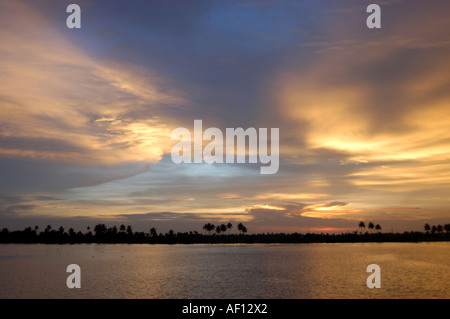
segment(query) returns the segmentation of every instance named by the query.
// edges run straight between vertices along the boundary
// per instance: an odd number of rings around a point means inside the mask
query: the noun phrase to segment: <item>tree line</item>
[[[16,242],[19,243],[165,243],[188,242],[206,242],[210,241],[215,242],[212,238],[218,236],[222,237],[225,235],[229,237],[233,240],[238,240],[231,237],[240,237],[247,233],[247,227],[240,222],[237,227],[239,234],[231,234],[230,232],[233,227],[231,223],[216,226],[211,223],[204,224],[203,229],[209,234],[202,234],[196,231],[182,232],[176,232],[171,229],[165,233],[158,233],[155,227],[150,228],[148,232],[138,232],[134,231],[131,225],[124,225],[108,227],[104,223],[99,223],[92,229],[88,226],[85,234],[80,231],[76,232],[73,228],[69,228],[67,232],[64,227],[54,228],[49,224],[44,230],[40,231],[38,226],[33,227],[27,227],[21,231],[10,231],[4,227],[0,232],[0,243]]]
[[[374,230],[380,231],[382,230],[381,226],[378,224],[375,225],[373,222],[369,222],[367,226],[368,229],[371,230],[376,229]],[[358,225],[358,227],[361,231],[366,228],[366,224],[362,221],[360,221]]]
[[[211,235],[212,232],[215,232],[217,234],[224,233],[228,231],[228,235],[233,226],[231,223],[218,225],[216,227],[215,225],[211,223],[207,223],[206,225],[205,223],[202,229],[209,233]],[[247,233],[247,227],[245,226],[241,223],[239,223],[237,227],[238,231],[244,234]]]
[[[424,227],[425,232],[381,233],[381,227],[376,225],[372,228],[369,223],[367,228],[378,230],[378,232],[357,232],[336,234],[292,233],[271,233],[247,234],[247,227],[240,222],[237,226],[238,233],[232,233],[233,227],[232,223],[216,225],[209,223],[203,225],[202,229],[204,233],[195,231],[181,232],[176,232],[171,229],[165,233],[158,233],[155,227],[150,228],[148,232],[137,232],[129,225],[124,225],[108,227],[104,224],[100,223],[91,228],[87,227],[86,232],[76,231],[72,228],[65,230],[63,226],[54,229],[51,225],[40,231],[38,226],[28,227],[23,230],[11,231],[4,227],[0,232],[0,243],[54,243],[58,244],[95,243],[133,243],[166,244],[221,243],[327,243],[350,242],[406,242],[429,241],[450,241],[450,224],[432,226],[426,223]],[[365,228],[365,223],[361,224],[357,224],[361,230]]]
[[[431,232],[432,234],[437,233],[442,233],[445,229],[446,233],[449,233],[450,231],[450,224],[443,224],[445,225],[438,224],[437,226],[435,225],[429,226],[431,225],[427,223],[424,225],[424,229],[426,232],[427,233]]]
[[[442,225],[441,224],[435,225],[430,225],[429,223],[425,223],[427,224],[424,224],[424,229],[426,233],[430,233],[432,234],[439,233],[443,233],[445,229],[446,234],[450,233],[450,224],[446,224]],[[370,222],[369,222],[367,226],[367,227],[370,231],[374,229],[378,231],[381,231],[382,227],[378,224],[374,225],[374,223]],[[360,221],[358,225],[358,227],[361,231],[366,228],[366,224],[362,221]]]

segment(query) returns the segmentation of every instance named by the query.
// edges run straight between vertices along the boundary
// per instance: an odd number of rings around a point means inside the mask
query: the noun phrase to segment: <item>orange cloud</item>
[[[3,142],[0,146],[0,155],[92,164],[115,164],[130,161],[140,161],[157,162],[170,146],[170,129],[161,119],[154,115],[137,118],[129,115],[133,112],[147,112],[153,109],[152,115],[158,105],[178,104],[183,100],[179,94],[168,89],[166,80],[147,70],[130,65],[119,65],[104,61],[97,60],[85,54],[80,47],[75,46],[51,26],[44,18],[20,1],[8,1],[1,4],[1,12],[2,28],[0,28],[0,50],[2,75],[0,79],[0,138]],[[42,147],[43,143],[49,147]]]

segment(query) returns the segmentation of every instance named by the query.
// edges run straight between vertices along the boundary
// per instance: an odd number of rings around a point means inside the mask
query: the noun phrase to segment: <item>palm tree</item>
[[[202,229],[205,230],[206,233],[206,231],[210,232],[210,225],[212,224],[208,223],[206,225],[205,223]]]
[[[221,227],[218,225],[215,230],[218,235],[221,231]]]
[[[106,232],[106,228],[105,224],[98,224],[94,227],[94,231],[96,236],[100,236],[104,234]]]
[[[119,231],[119,232],[124,233],[126,229],[126,227],[123,223],[121,226],[120,224]]]
[[[375,228],[377,231],[381,231],[382,228],[381,227],[378,223],[375,227]]]
[[[362,221],[361,220],[358,226],[361,230],[362,233],[362,229],[365,229],[365,223]]]
[[[450,231],[450,224],[445,224],[444,227],[445,230],[448,234]]]
[[[443,231],[443,227],[440,223],[437,227],[437,231],[438,233],[442,233]]]
[[[244,235],[247,231],[247,228],[241,223],[239,224],[238,225],[238,230],[242,232]]]
[[[225,232],[227,229],[226,225],[225,224],[221,224],[220,226],[220,230],[221,232]]]
[[[369,222],[368,227],[368,229],[373,230],[375,226],[374,225],[372,222]]]
[[[437,228],[434,224],[431,228],[431,233],[434,234],[436,232]]]
[[[230,233],[231,229],[233,226],[230,222],[226,225],[226,226],[228,230],[228,233]]]
[[[208,223],[204,225],[203,228],[204,230],[208,231],[209,234],[211,234],[211,231],[215,230],[215,228],[216,228],[214,224]]]
[[[127,233],[130,237],[133,235],[133,230],[130,224],[129,226],[128,224],[127,229],[126,231]]]
[[[90,230],[90,226],[87,226],[87,231],[86,236],[87,234],[88,238],[91,238],[92,236],[92,232]]]
[[[430,225],[427,223],[424,225],[424,230],[425,230],[427,234],[431,229]]]
[[[150,230],[150,235],[153,237],[157,237],[157,232],[156,228],[152,227]]]

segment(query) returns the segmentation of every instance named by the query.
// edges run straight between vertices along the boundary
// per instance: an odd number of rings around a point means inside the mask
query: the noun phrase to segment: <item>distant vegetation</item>
[[[168,244],[221,243],[327,243],[350,242],[407,242],[430,241],[450,241],[450,224],[440,225],[424,224],[424,232],[382,233],[380,225],[369,222],[367,227],[369,231],[365,231],[366,225],[363,221],[358,224],[359,231],[349,233],[336,234],[292,233],[273,233],[247,234],[247,227],[241,223],[237,225],[238,233],[232,232],[233,225],[231,223],[218,225],[208,223],[202,226],[203,234],[196,231],[182,232],[175,232],[171,230],[165,233],[158,233],[156,229],[152,228],[147,232],[134,232],[131,226],[119,225],[107,228],[105,224],[96,224],[92,231],[89,226],[84,234],[80,231],[76,232],[71,227],[67,232],[62,226],[56,229],[49,225],[41,232],[38,226],[28,227],[21,231],[10,231],[4,227],[0,232],[0,243],[54,243],[58,244],[93,243],[135,243]]]

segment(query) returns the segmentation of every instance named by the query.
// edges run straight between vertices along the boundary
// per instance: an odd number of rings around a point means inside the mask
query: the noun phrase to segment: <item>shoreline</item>
[[[5,236],[0,236],[0,244],[66,244],[70,245],[77,244],[149,244],[153,245],[164,244],[175,245],[180,244],[184,245],[205,244],[301,244],[328,243],[410,243],[433,242],[446,242],[450,241],[450,233],[444,233],[436,234],[417,232],[395,233],[353,234],[304,234],[296,233],[286,234],[282,233],[274,234],[247,234],[211,235],[180,233],[143,237],[138,236],[126,238],[121,238],[95,235],[91,236],[84,235],[78,236],[69,236],[65,234],[50,236],[47,234],[37,234],[25,236],[22,232],[12,232]]]

